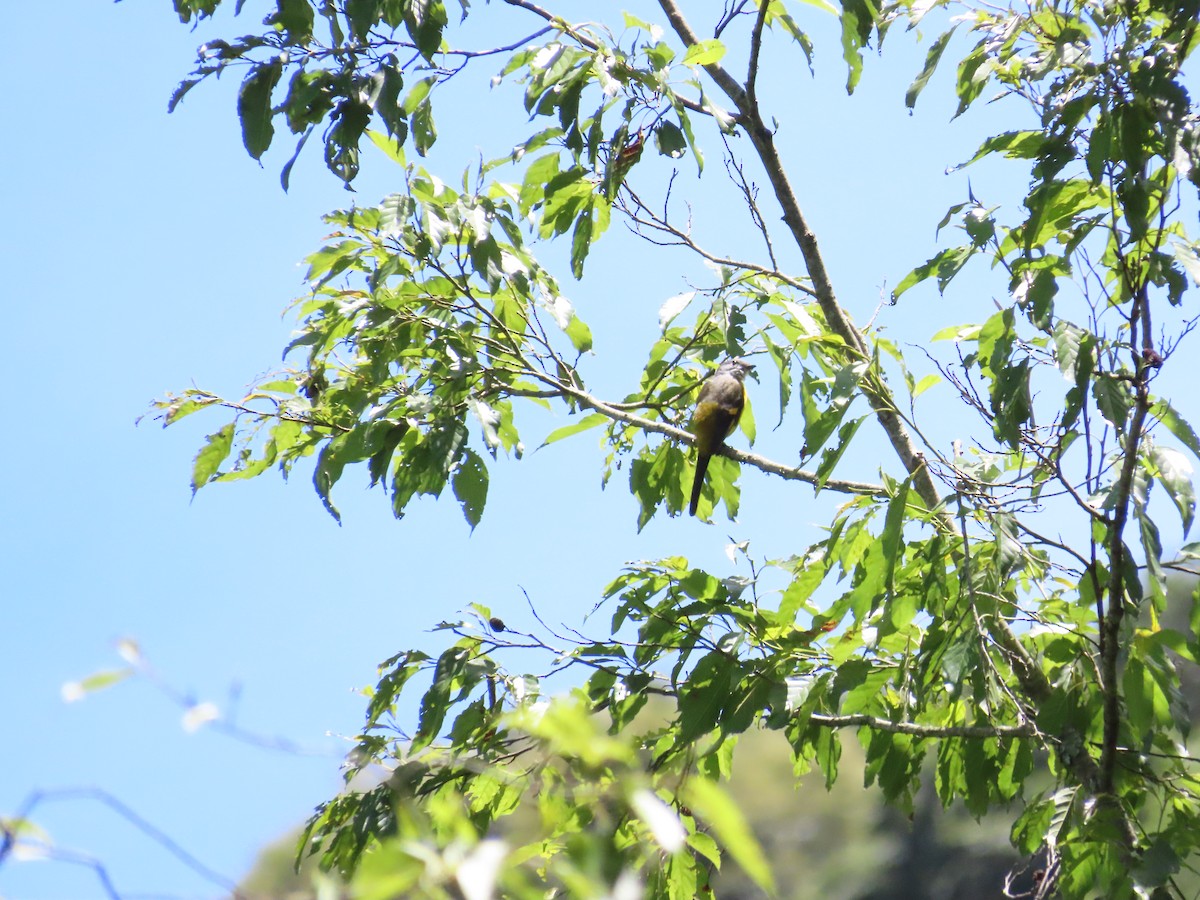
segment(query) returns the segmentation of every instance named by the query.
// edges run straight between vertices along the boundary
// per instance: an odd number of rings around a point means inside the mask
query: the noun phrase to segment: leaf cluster
[[[606,482],[626,461],[640,529],[661,509],[678,514],[690,487],[686,412],[704,375],[725,355],[758,354],[777,385],[779,420],[802,419],[801,469],[721,447],[699,513],[739,511],[738,476],[748,467],[847,494],[818,541],[786,559],[758,559],[734,545],[751,576],[720,577],[676,556],[631,565],[604,594],[614,611],[606,635],[513,632],[481,606],[470,621],[445,624],[453,644],[435,659],[410,650],[383,664],[342,794],[317,810],[304,845],[371,897],[419,890],[430,895],[615,895],[642,885],[650,896],[696,897],[728,855],[765,889],[771,877],[739,814],[722,793],[740,734],[762,728],[785,736],[797,775],[817,767],[832,784],[848,734],[863,746],[865,782],[908,809],[931,760],[938,798],[975,814],[1015,807],[1014,844],[1049,861],[1045,888],[1069,897],[1179,895],[1176,873],[1195,865],[1200,801],[1178,668],[1200,660],[1200,621],[1169,625],[1159,492],[1186,535],[1196,512],[1189,454],[1200,457],[1200,439],[1155,382],[1181,355],[1200,255],[1180,216],[1200,187],[1200,125],[1183,73],[1197,32],[1197,3],[1040,2],[1021,9],[846,1],[836,12],[852,90],[869,48],[893,28],[962,13],[935,38],[905,100],[913,106],[962,31],[976,38],[954,69],[959,116],[991,90],[1035,117],[1036,126],[993,134],[964,166],[992,156],[1028,168],[1028,188],[1013,209],[968,195],[939,224],[963,236],[900,279],[892,301],[910,303],[927,284],[949,295],[971,260],[987,260],[1005,291],[994,312],[934,334],[954,355],[918,381],[909,355],[879,333],[855,325],[840,303],[756,92],[766,47],[811,59],[812,45],[781,0],[732,4],[708,38],[698,37],[674,0],[659,0],[668,28],[625,15],[621,35],[511,0],[496,19],[536,25],[505,46],[462,50],[440,2],[279,2],[262,35],[204,45],[195,81],[234,65],[248,68],[237,103],[247,150],[259,159],[281,115],[302,143],[323,124],[326,162],[349,185],[364,135],[403,168],[404,188],[377,204],[331,214],[332,236],[309,260],[309,294],[298,301],[299,333],[286,351],[305,359],[232,402],[195,389],[158,404],[165,424],[214,406],[233,414],[196,456],[192,489],[312,458],[315,489],[327,510],[346,467],[361,463],[400,517],[415,497],[452,490],[472,528],[485,510],[492,458],[524,455],[523,435],[540,408],[579,414],[543,444],[603,428]],[[563,241],[574,278],[616,216],[639,234],[688,248],[712,267],[714,283],[667,300],[636,385],[613,400],[591,390],[592,333],[537,254],[543,242]],[[511,152],[466,171],[455,188],[406,157],[432,147],[438,89],[478,57],[507,56],[497,79],[517,83],[530,134]],[[689,154],[702,169],[701,128],[721,142],[763,248],[762,259],[732,260],[706,249],[672,211],[669,188],[660,213],[643,199],[651,142],[665,164]],[[978,417],[979,436],[946,452],[918,398],[942,382],[960,411]],[[759,168],[805,271],[781,271],[774,250],[777,231],[740,163],[741,152]],[[895,451],[873,485],[838,477],[869,440]],[[404,729],[401,696],[423,683],[415,732]],[[214,12],[211,1],[176,4],[184,21]],[[540,672],[505,667],[518,651],[544,661]],[[585,674],[559,696],[547,684],[564,672]],[[1068,538],[1041,524],[1048,515],[1071,521]],[[759,419],[748,407],[740,428],[753,443]]]

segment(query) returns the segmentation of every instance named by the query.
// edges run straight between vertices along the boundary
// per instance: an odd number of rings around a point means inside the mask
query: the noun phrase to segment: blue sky
[[[640,535],[622,473],[601,493],[601,453],[590,435],[496,466],[485,520],[471,535],[452,499],[419,502],[397,523],[382,492],[367,492],[365,473],[348,472],[334,493],[345,523],[340,527],[323,511],[303,470],[287,485],[274,476],[188,495],[189,464],[205,433],[224,420],[195,418],[169,432],[137,419],[155,397],[193,384],[233,395],[277,361],[294,323],[280,312],[303,290],[301,259],[320,245],[322,212],[353,202],[371,203],[399,185],[398,171],[379,154],[368,155],[354,196],[323,169],[315,141],[283,194],[277,176],[292,147],[274,147],[261,168],[243,151],[234,114],[234,81],[199,87],[168,117],[165,103],[204,39],[255,29],[255,3],[237,23],[227,15],[192,32],[179,24],[167,0],[128,0],[120,4],[74,4],[49,27],[37,4],[17,4],[7,13],[13,44],[2,58],[8,138],[0,146],[7,347],[2,357],[9,410],[0,463],[7,480],[0,527],[0,711],[7,731],[0,747],[0,815],[11,814],[33,790],[92,788],[108,791],[211,868],[236,881],[262,845],[296,824],[339,787],[338,757],[363,715],[360,688],[373,682],[376,663],[401,649],[442,645],[427,629],[476,601],[521,627],[530,622],[522,587],[550,620],[577,625],[624,561],[679,552],[724,573],[727,537],[750,538],[758,551],[779,557],[806,546],[835,498],[811,502],[811,489],[747,473],[739,525],[657,517]],[[929,86],[914,117],[903,110],[903,93],[924,54],[898,33],[884,60],[870,58],[860,92],[848,101],[831,19],[804,6],[819,47],[819,79],[796,67],[766,87],[799,192],[845,302],[859,321],[870,319],[883,290],[935,251],[934,226],[948,205],[966,198],[966,177],[944,169],[971,156],[991,112],[949,126],[948,73]],[[596,333],[595,390],[612,396],[634,384],[663,301],[706,275],[683,255],[638,245],[616,225],[590,258],[585,283],[563,285]],[[34,815],[58,846],[101,860],[122,894],[196,897],[222,894],[99,803],[79,798],[44,803]],[[120,663],[113,645],[133,637],[166,683],[229,711],[229,691],[240,685],[236,724],[256,733],[283,736],[317,752],[303,757],[260,750],[206,729],[185,733],[178,708],[146,681],[130,681],[71,705],[59,698],[63,683]],[[495,112],[511,95],[485,87],[500,63],[490,60],[460,76],[451,100],[438,108],[437,171],[449,181],[476,159],[504,154],[523,121],[507,124]],[[92,872],[60,862],[9,862],[0,869],[0,898],[25,900],[103,896]],[[896,339],[922,341],[937,328],[986,314],[991,299],[984,288],[950,312],[936,295],[914,292],[882,317]],[[697,208],[697,228],[719,251],[751,251],[744,218],[722,197],[717,143],[710,136],[710,164],[701,186],[714,200]],[[758,390],[759,452],[786,461],[795,460],[795,429],[773,432],[770,381]],[[1005,202],[1018,202],[1023,180],[985,168],[971,174],[977,194],[1010,190]],[[565,418],[531,423],[530,448]],[[880,460],[868,464],[846,477],[873,478]]]

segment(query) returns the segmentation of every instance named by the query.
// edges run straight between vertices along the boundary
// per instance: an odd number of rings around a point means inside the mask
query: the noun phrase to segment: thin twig
[[[41,805],[48,802],[91,800],[107,807],[133,826],[202,878],[228,892],[234,900],[247,900],[232,880],[207,866],[161,830],[135,812],[127,805],[108,792],[94,787],[66,788],[36,791],[27,796],[16,817],[21,820],[26,819]],[[64,860],[89,865],[95,869],[110,896],[119,897],[101,864],[86,861],[85,857]]]

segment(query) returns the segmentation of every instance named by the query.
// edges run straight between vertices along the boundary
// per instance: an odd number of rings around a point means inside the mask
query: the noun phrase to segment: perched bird
[[[706,471],[712,456],[736,427],[744,409],[746,398],[744,379],[755,367],[739,357],[730,357],[721,363],[717,370],[702,384],[691,422],[697,453],[696,467],[689,507],[689,515],[695,516]]]

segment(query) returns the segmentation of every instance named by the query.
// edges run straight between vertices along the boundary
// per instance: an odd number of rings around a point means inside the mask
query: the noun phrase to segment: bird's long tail
[[[689,507],[689,515],[695,516],[704,481],[705,475],[711,458],[711,454],[699,454],[697,458],[696,467],[692,488]]]

